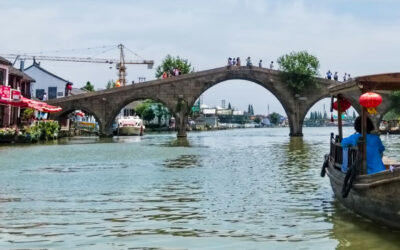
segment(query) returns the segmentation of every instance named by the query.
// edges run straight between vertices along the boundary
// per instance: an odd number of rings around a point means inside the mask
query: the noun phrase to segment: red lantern
[[[347,99],[342,99],[341,102],[341,111],[343,112],[350,108],[351,106],[350,100],[349,102]],[[338,110],[338,103],[336,100],[333,104],[333,109]]]
[[[359,101],[360,105],[361,105],[366,108],[367,108],[368,113],[372,114],[376,114],[376,107],[380,105],[382,102],[382,98],[379,94],[371,92],[367,92],[360,96]]]

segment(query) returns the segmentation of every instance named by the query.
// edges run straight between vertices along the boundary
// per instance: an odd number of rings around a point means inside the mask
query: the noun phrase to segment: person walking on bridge
[[[335,81],[338,81],[338,72],[335,72],[334,77],[333,77]]]
[[[330,70],[329,69],[327,73],[326,73],[328,81],[329,80],[333,79],[332,78],[332,74]]]
[[[249,56],[246,60],[246,66],[251,69],[252,67],[251,59]]]
[[[259,63],[259,68],[262,68],[262,60],[260,60]]]
[[[270,64],[270,69],[273,69],[274,67],[274,62],[272,60]]]
[[[227,68],[230,69],[232,65],[232,58],[229,57],[228,60],[227,64]]]
[[[237,57],[236,62],[236,64],[239,68],[241,66],[240,57]]]

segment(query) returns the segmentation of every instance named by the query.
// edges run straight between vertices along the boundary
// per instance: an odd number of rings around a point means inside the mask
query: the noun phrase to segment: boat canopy
[[[400,73],[387,73],[385,74],[379,74],[363,76],[357,77],[353,80],[342,84],[329,87],[329,91],[332,97],[331,104],[333,104],[333,98],[337,97],[338,101],[338,113],[341,113],[342,110],[340,106],[341,100],[347,95],[354,95],[359,96],[367,92],[388,93],[395,90],[400,90]],[[362,119],[361,124],[362,138],[360,141],[360,145],[362,146],[361,155],[362,153],[363,163],[362,174],[367,174],[366,165],[366,161],[367,155],[362,152],[366,152],[366,148],[367,118],[369,116],[365,107],[362,107],[361,117]],[[338,131],[339,143],[342,139],[342,121],[341,116],[338,116]]]
[[[387,73],[383,74],[379,74],[363,76],[358,77],[351,81],[342,84],[329,87],[329,91],[331,95],[355,91],[368,92],[368,91],[381,92],[397,90],[400,90],[400,73]]]

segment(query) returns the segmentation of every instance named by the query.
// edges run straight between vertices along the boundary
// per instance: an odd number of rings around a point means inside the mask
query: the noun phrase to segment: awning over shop
[[[54,113],[62,111],[62,108],[57,106],[53,106],[41,101],[38,101],[27,98],[21,96],[21,100],[20,101],[16,101],[0,99],[0,103],[2,104],[9,105],[16,107],[20,107],[25,108],[25,107],[32,108],[39,111],[49,113]]]
[[[28,98],[22,97],[20,107],[27,107],[32,108],[39,111],[49,113],[54,113],[59,112],[63,109],[61,107],[55,106],[50,105],[44,102],[33,100]]]

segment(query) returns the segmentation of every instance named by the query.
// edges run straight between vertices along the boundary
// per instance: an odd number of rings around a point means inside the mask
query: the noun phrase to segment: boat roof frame
[[[358,90],[362,92],[375,91],[380,92],[389,91],[400,90],[400,73],[386,73],[382,74],[377,74],[357,77],[353,80],[339,85],[332,86],[328,88],[331,95],[336,95],[342,93],[350,92]]]
[[[338,98],[338,113],[340,114],[341,110],[340,99],[343,99],[342,94],[351,93],[349,92],[361,94],[369,91],[378,92],[384,92],[391,91],[400,90],[400,73],[387,73],[383,74],[379,74],[363,76],[357,77],[353,80],[342,84],[329,87],[329,92],[334,99],[334,97]],[[361,118],[362,118],[361,125],[361,131],[362,137],[360,142],[359,140],[359,144],[362,156],[362,165],[361,174],[367,174],[367,162],[366,164],[367,156],[366,151],[367,117],[368,115],[366,107],[362,107]],[[338,126],[339,140],[342,141],[342,128],[341,119],[338,119]],[[337,117],[341,117],[340,115]]]

